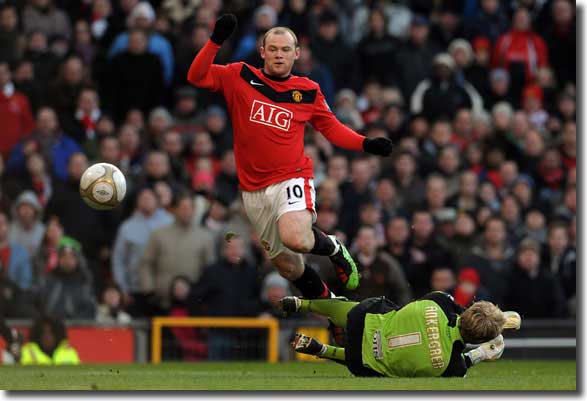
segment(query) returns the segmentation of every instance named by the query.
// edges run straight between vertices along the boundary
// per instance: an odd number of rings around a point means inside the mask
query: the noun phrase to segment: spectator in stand
[[[22,192],[28,190],[34,192],[41,205],[45,207],[53,194],[54,180],[53,176],[47,171],[45,161],[39,153],[33,153],[27,157],[26,166],[25,174],[13,175],[5,181],[5,189],[10,198],[14,199]]]
[[[120,156],[120,144],[118,138],[114,136],[105,136],[101,137],[98,157],[93,160],[93,162],[102,162],[111,164],[118,167],[120,164],[121,159]]]
[[[460,174],[458,185],[458,193],[456,194],[448,200],[447,205],[461,212],[474,213],[478,208],[482,202],[478,195],[479,182],[478,177],[473,171],[465,171]]]
[[[351,164],[350,185],[342,190],[342,196],[343,202],[341,212],[341,226],[348,236],[348,240],[351,242],[358,229],[359,219],[359,205],[372,199],[373,195],[371,188],[372,172],[368,158],[355,158]]]
[[[419,201],[425,190],[425,185],[417,173],[417,160],[413,154],[407,151],[402,151],[396,155],[393,167],[394,174],[393,178],[395,183],[402,208],[407,209]]]
[[[127,34],[124,48],[116,52],[109,62],[108,73],[102,83],[107,101],[108,109],[117,121],[121,121],[128,111],[134,108],[139,109],[145,114],[155,107],[161,104],[163,100],[164,82],[163,69],[159,58],[147,50],[148,41],[147,34],[139,28],[134,28]]]
[[[411,97],[411,111],[414,115],[422,113],[429,121],[433,121],[439,118],[447,118],[452,119],[460,108],[475,108],[479,110],[482,105],[479,104],[479,96],[472,86],[464,81],[463,84],[457,82],[455,75],[455,64],[453,58],[447,53],[441,53],[434,58],[433,65],[434,72],[431,79],[426,79],[419,83]],[[473,102],[477,100],[476,104]]]
[[[134,179],[140,172],[144,160],[144,155],[140,138],[139,130],[131,124],[122,124],[119,128],[118,133],[118,137],[120,145],[121,159],[119,166],[122,172],[124,173],[128,180],[129,178]]]
[[[30,261],[30,257],[24,247],[11,241],[9,236],[10,228],[10,221],[8,215],[4,212],[0,210],[0,277],[5,280],[8,279],[13,283],[21,290],[28,290],[32,284],[32,271]]]
[[[464,307],[467,307],[474,302],[479,301],[488,300],[489,296],[486,290],[481,285],[479,276],[476,270],[470,267],[466,267],[461,269],[458,275],[457,282],[452,294],[456,303]]]
[[[188,194],[180,194],[175,197],[173,206],[175,214],[175,222],[167,226],[154,230],[150,236],[147,245],[139,263],[139,286],[140,292],[151,299],[149,303],[154,304],[155,308],[164,309],[169,306],[169,286],[173,277],[181,274],[187,276],[192,282],[196,282],[200,277],[205,266],[213,262],[216,258],[212,235],[206,230],[194,224],[194,215],[195,211],[193,198]]]
[[[34,127],[34,121],[29,102],[26,95],[15,89],[15,85],[12,81],[11,71],[7,62],[0,61],[0,119],[2,122],[3,131],[0,137],[0,155],[7,158],[12,148],[24,138],[31,133]]]
[[[552,67],[555,73],[557,81],[561,87],[568,83],[576,83],[576,13],[574,4],[567,0],[556,0],[546,4],[550,5],[550,22],[538,27],[547,45],[549,57],[549,63]]]
[[[82,175],[88,166],[88,159],[81,151],[72,154],[67,161],[68,165],[68,175],[66,181],[57,185],[45,209],[45,216],[58,216],[67,234],[80,242],[84,250],[84,254],[88,257],[90,267],[94,273],[94,280],[99,284],[100,278],[95,270],[98,257],[101,251],[109,242],[113,240],[114,233],[110,239],[107,226],[112,223],[113,214],[90,208],[81,198],[79,194],[79,183]]]
[[[335,90],[339,90],[346,87],[356,90],[358,89],[357,74],[357,65],[354,50],[345,43],[340,30],[338,14],[326,8],[319,16],[318,27],[315,39],[314,37],[310,43],[314,57],[329,69],[333,76]]]
[[[221,194],[229,205],[236,201],[237,201],[239,192],[238,185],[238,179],[236,173],[236,167],[233,150],[230,149],[225,151],[221,158],[220,162],[221,168],[219,173],[215,179],[215,189],[216,193]]]
[[[394,83],[393,76],[395,51],[399,45],[398,41],[391,36],[386,30],[387,24],[387,19],[382,8],[373,8],[370,12],[368,22],[368,31],[357,45],[357,56],[359,60],[360,72],[363,82],[374,79],[384,85],[389,85]]]
[[[133,299],[137,298],[136,308],[140,308],[140,280],[139,263],[146,247],[150,236],[155,230],[173,224],[173,216],[159,206],[157,195],[151,187],[144,187],[138,191],[135,209],[133,215],[122,222],[117,234],[112,253],[112,272],[114,280],[122,292],[125,303],[133,304]]]
[[[184,141],[182,135],[178,132],[172,129],[163,133],[160,142],[160,147],[167,155],[169,160],[171,172],[174,180],[184,186],[188,184],[189,180],[187,172],[184,168],[183,164],[183,160],[185,149]]]
[[[46,278],[49,273],[56,269],[59,261],[58,250],[58,245],[64,234],[63,228],[57,216],[51,216],[47,222],[41,245],[37,253],[34,255],[32,267],[33,277],[33,287],[34,291],[39,291],[38,290]]]
[[[543,268],[559,279],[562,286],[566,300],[569,301],[576,297],[576,286],[577,288],[576,275],[577,252],[574,246],[570,244],[567,224],[561,221],[554,221],[548,228],[548,238],[547,243],[542,252]]]
[[[79,93],[74,111],[70,113],[62,118],[65,131],[82,146],[90,159],[94,159],[97,153],[97,149],[99,140],[97,129],[97,124],[102,114],[99,97],[97,91],[91,87],[85,87],[79,90]]]
[[[34,321],[29,336],[29,341],[22,346],[20,361],[20,365],[78,365],[80,360],[76,350],[72,347],[68,341],[67,332],[65,325],[61,319],[42,316]]]
[[[53,80],[58,69],[60,59],[49,50],[47,36],[43,33],[39,31],[33,31],[27,35],[27,46],[24,55],[24,59],[32,63],[34,71],[35,82],[39,83],[42,87],[42,102],[45,103],[49,100],[46,95],[47,91],[47,82]]]
[[[45,231],[45,227],[41,220],[43,213],[43,208],[35,194],[31,191],[24,191],[18,197],[13,204],[12,213],[12,222],[10,228],[9,237],[10,241],[23,247],[31,258],[36,255],[41,245],[42,239]]]
[[[136,48],[132,45],[133,37],[133,33],[138,31],[143,32],[141,43],[141,51],[137,54],[143,54],[146,50],[150,54],[155,55],[160,62],[162,73],[150,76],[158,81],[156,85],[163,85],[167,87],[173,82],[174,60],[173,48],[167,39],[162,35],[154,30],[155,12],[149,2],[143,1],[133,7],[127,19],[128,31],[119,34],[115,39],[108,53],[108,57],[113,61],[116,55],[123,53],[127,49]],[[135,72],[139,71],[140,66],[136,66]],[[112,82],[108,82],[108,86],[112,85]]]
[[[36,74],[32,63],[25,59],[21,59],[15,66],[12,76],[14,85],[16,90],[24,94],[28,99],[33,114],[37,112],[43,97],[43,85],[36,78]]]
[[[449,293],[454,290],[456,282],[455,275],[454,271],[450,268],[445,266],[438,266],[432,270],[430,287],[432,291],[440,291],[444,292]]]
[[[182,134],[192,134],[201,129],[201,125],[197,115],[198,115],[198,104],[196,99],[197,93],[196,89],[192,87],[182,86],[175,91],[175,101],[173,109],[173,116],[174,124],[173,129],[176,130]]]
[[[452,266],[453,262],[449,253],[440,246],[434,235],[435,227],[435,223],[430,212],[426,210],[418,210],[413,213],[412,217],[413,235],[410,242],[410,261],[407,267],[406,277],[411,285],[414,297],[418,298],[429,291],[431,273],[434,267],[440,265]]]
[[[199,306],[204,315],[211,316],[257,316],[261,310],[259,301],[260,291],[257,278],[256,268],[244,259],[245,252],[243,240],[237,236],[224,243],[221,259],[217,262],[206,266],[203,270],[202,274],[190,291],[190,302]],[[216,329],[209,332],[208,344],[209,360],[220,360],[230,358],[233,347],[241,340],[248,338],[247,333],[224,329]]]
[[[58,76],[48,84],[48,101],[58,115],[61,127],[66,130],[75,128],[69,120],[74,117],[77,110],[78,100],[81,90],[91,84],[87,77],[87,72],[81,59],[76,56],[70,56],[60,64]],[[80,135],[75,132],[66,131],[67,134],[81,140]]]
[[[126,325],[132,322],[132,317],[124,310],[123,303],[123,295],[120,289],[114,283],[106,286],[101,295],[101,303],[98,305],[96,313],[96,322],[99,324],[105,324],[110,325],[115,324]]]
[[[489,292],[492,302],[499,303],[503,302],[507,285],[511,271],[513,260],[515,256],[515,249],[511,247],[507,240],[507,233],[505,221],[498,217],[490,217],[485,223],[483,235],[479,243],[472,248],[469,255],[463,257],[461,264],[473,267],[478,273],[480,277],[481,283]]]
[[[402,216],[396,216],[391,218],[386,227],[386,233],[387,243],[384,250],[392,256],[400,265],[404,273],[407,274],[411,257],[409,248],[410,232],[410,226],[408,220]]]
[[[516,311],[526,318],[563,318],[567,313],[563,289],[558,279],[541,266],[540,245],[532,239],[524,239],[519,246],[516,259],[516,263],[512,272],[507,291],[503,303],[505,308]]]
[[[499,0],[481,0],[479,3],[480,7],[476,15],[465,20],[465,35],[468,39],[472,40],[480,36],[485,37],[490,40],[491,43],[495,43],[499,36],[508,30],[509,26],[509,22],[504,9],[500,4]]]
[[[174,124],[173,118],[164,106],[160,106],[155,108],[149,113],[147,126],[145,131],[146,137],[147,147],[152,148],[156,148],[160,146],[163,134],[172,128]]]
[[[182,360],[190,361],[207,360],[208,347],[203,334],[203,329],[190,327],[174,327],[170,329],[177,342]],[[173,278],[170,288],[170,307],[167,314],[171,317],[190,317],[194,311],[189,299],[189,295],[192,284],[187,277],[181,275]]]
[[[53,0],[31,0],[29,5],[24,8],[23,12],[22,23],[25,33],[30,33],[34,31],[41,31],[50,38],[58,36],[64,37],[67,40],[71,39],[72,33],[70,21],[67,14],[53,3]]]
[[[373,227],[364,225],[359,228],[356,239],[357,251],[353,257],[358,263],[361,274],[361,284],[358,289],[348,293],[343,292],[344,295],[354,300],[361,300],[375,296],[384,296],[398,305],[406,305],[411,299],[411,293],[406,279],[399,263],[390,255],[383,251],[379,251],[376,237],[376,233]]]
[[[222,107],[216,106],[211,106],[207,108],[204,118],[204,126],[211,138],[214,144],[214,157],[218,158],[227,150],[233,148],[232,133],[227,116],[226,112]]]
[[[442,50],[430,41],[429,34],[429,22],[427,18],[420,15],[413,15],[410,27],[408,40],[398,51],[395,58],[395,70],[397,74],[396,80],[399,84],[404,99],[410,99],[415,89],[420,82],[428,78],[432,75],[432,66],[434,57]]]
[[[4,4],[0,9],[0,62],[5,62],[11,65],[17,61],[19,54],[19,42],[21,37],[21,33],[18,28],[19,19],[16,7],[14,5]]]
[[[18,144],[12,148],[11,154],[7,164],[10,171],[17,174],[23,172],[26,167],[26,158],[32,154],[38,152],[42,155],[46,162],[51,168],[53,174],[62,181],[66,180],[67,174],[67,164],[71,155],[80,150],[79,145],[62,131],[59,125],[56,113],[53,108],[43,107],[37,112],[36,130],[29,136],[24,139]]]
[[[59,262],[57,267],[47,275],[46,280],[42,283],[39,295],[39,307],[43,313],[63,319],[95,319],[96,301],[93,293],[92,276],[87,266],[86,260],[82,253],[81,243],[70,237],[62,237],[58,245]]]
[[[513,13],[512,26],[511,30],[500,36],[495,44],[492,59],[492,64],[493,68],[506,68],[515,77],[512,81],[517,81],[518,77],[522,79],[522,87],[524,81],[530,83],[536,76],[538,68],[547,66],[549,60],[548,55],[548,50],[544,41],[540,36],[532,31],[531,24],[531,18],[529,12],[526,8],[519,8]]]

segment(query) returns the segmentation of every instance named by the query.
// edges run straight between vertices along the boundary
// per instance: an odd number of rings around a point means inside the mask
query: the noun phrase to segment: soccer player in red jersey
[[[329,256],[335,267],[338,276],[347,289],[355,289],[360,282],[357,267],[344,245],[333,236],[328,236],[313,225],[316,219],[314,185],[311,159],[304,154],[304,127],[308,121],[332,143],[343,148],[387,156],[392,152],[392,142],[386,138],[367,138],[358,134],[338,121],[327,104],[318,84],[307,78],[291,75],[291,70],[301,51],[295,33],[288,28],[275,26],[266,33],[259,53],[264,60],[264,68],[258,69],[241,62],[224,65],[213,64],[214,57],[222,44],[236,28],[236,16],[227,13],[217,20],[211,37],[195,58],[189,70],[187,79],[193,86],[221,92],[225,99],[232,120],[235,158],[239,183],[246,212],[271,260],[282,276],[291,281],[306,298],[326,298],[331,296],[329,289],[312,268],[303,264],[302,252]]]

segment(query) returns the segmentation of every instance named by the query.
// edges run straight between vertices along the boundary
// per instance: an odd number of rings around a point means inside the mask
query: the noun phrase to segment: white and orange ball
[[[91,207],[98,210],[111,210],[121,203],[126,193],[126,180],[123,174],[116,166],[106,163],[98,163],[89,167],[83,174],[80,181],[80,194],[85,203]]]

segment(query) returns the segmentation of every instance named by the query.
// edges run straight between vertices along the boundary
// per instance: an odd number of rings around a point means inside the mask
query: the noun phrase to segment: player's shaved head
[[[273,27],[267,31],[263,37],[263,39],[262,43],[265,48],[266,42],[267,40],[270,35],[288,35],[288,34],[292,37],[293,43],[295,48],[299,47],[298,40],[296,34],[290,29],[286,27]]]

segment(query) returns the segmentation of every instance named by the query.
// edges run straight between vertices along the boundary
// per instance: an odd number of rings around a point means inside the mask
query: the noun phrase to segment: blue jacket
[[[8,277],[21,289],[29,289],[32,284],[32,270],[28,253],[25,248],[11,241],[10,246],[10,256],[8,266]]]
[[[67,177],[67,167],[70,156],[76,152],[81,152],[81,149],[78,143],[67,135],[61,134],[57,142],[52,147],[51,152],[51,162],[55,176],[64,181]],[[26,166],[25,156],[23,152],[23,141],[14,147],[10,155],[7,165],[8,170],[12,172],[21,172],[25,170]]]
[[[163,36],[157,33],[153,33],[149,35],[148,42],[148,52],[152,53],[159,57],[163,68],[165,83],[168,87],[171,83],[173,78],[174,64],[174,56],[172,47],[167,39]],[[108,53],[108,58],[111,59],[116,55],[125,51],[128,47],[128,32],[123,32],[116,37]]]

